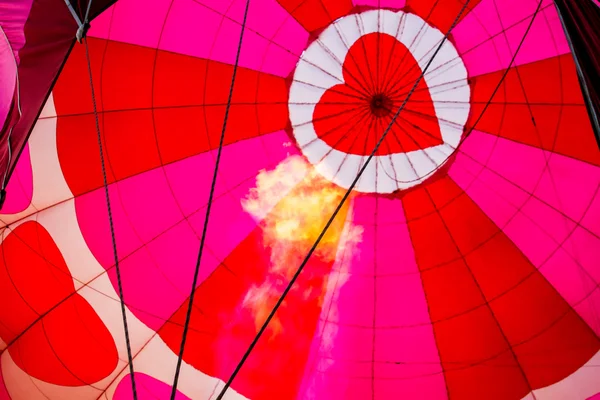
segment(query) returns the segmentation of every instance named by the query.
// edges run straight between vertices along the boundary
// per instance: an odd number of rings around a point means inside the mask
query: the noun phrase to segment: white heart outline
[[[409,49],[422,71],[439,42],[443,40],[444,34],[416,15],[401,11],[395,12],[383,9],[377,9],[342,17],[327,27],[303,53],[296,67],[290,89],[288,106],[294,137],[303,154],[323,177],[344,188],[348,189],[368,156],[345,153],[333,148],[317,136],[312,121],[315,106],[327,89],[344,82],[342,66],[349,49],[360,37],[372,33],[384,33],[394,37]],[[368,193],[389,193],[414,186],[425,180],[449,159],[460,142],[470,109],[470,90],[467,70],[453,44],[447,39],[424,76],[433,104],[444,143],[425,149],[374,157],[355,187],[356,191]],[[394,172],[394,178],[387,173],[378,173],[379,168]]]

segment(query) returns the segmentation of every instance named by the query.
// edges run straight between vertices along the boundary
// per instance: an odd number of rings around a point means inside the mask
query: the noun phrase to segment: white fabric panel
[[[349,187],[357,175],[360,168],[364,163],[364,159],[367,157],[351,154],[346,157],[344,162],[340,171],[332,181],[333,182],[338,185],[345,188]]]
[[[388,193],[393,192],[401,188],[399,185],[398,181],[392,161],[391,155],[378,157],[371,162],[377,162],[378,165],[377,170],[377,192]]]

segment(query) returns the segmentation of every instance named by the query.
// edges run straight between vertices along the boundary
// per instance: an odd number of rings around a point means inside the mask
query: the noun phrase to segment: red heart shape
[[[38,222],[30,221],[19,226],[8,235],[0,248],[0,304],[9,306],[0,308],[0,337],[9,344],[8,351],[16,364],[29,375],[43,381],[62,386],[82,386],[92,384],[108,376],[118,364],[118,353],[112,336],[94,310],[83,297],[76,293],[72,277],[58,248],[49,233]]]
[[[363,36],[351,46],[343,63],[343,74],[345,83],[333,86],[326,91],[315,108],[313,116],[313,124],[318,137],[332,147],[346,153],[368,156],[422,72],[417,61],[412,55],[407,47],[392,36],[381,33],[372,33]],[[427,83],[422,78],[376,154],[383,155],[413,151],[443,144],[439,125]]]

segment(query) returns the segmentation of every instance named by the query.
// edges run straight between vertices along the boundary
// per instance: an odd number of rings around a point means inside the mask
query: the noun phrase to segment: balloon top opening
[[[390,97],[385,94],[381,93],[380,94],[376,94],[371,97],[369,103],[370,109],[373,115],[380,118],[387,116],[392,112],[393,103]]]

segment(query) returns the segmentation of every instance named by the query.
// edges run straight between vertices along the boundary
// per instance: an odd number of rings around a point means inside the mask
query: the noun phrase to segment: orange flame
[[[344,190],[324,179],[299,156],[291,156],[271,171],[261,170],[256,181],[256,186],[242,203],[245,210],[258,219],[265,218],[262,223],[264,246],[271,250],[269,270],[264,281],[248,290],[243,305],[252,309],[257,327],[264,322],[268,313],[287,285],[344,195]],[[361,239],[362,230],[350,229],[347,222],[348,206],[344,206],[322,239],[313,256],[322,265],[329,265],[329,268],[308,266],[290,294],[307,303],[314,301],[320,308],[326,291],[328,274],[338,252],[351,250]],[[274,335],[282,329],[280,321],[275,318],[271,324],[271,331]],[[351,232],[349,240],[341,240],[343,233]]]

